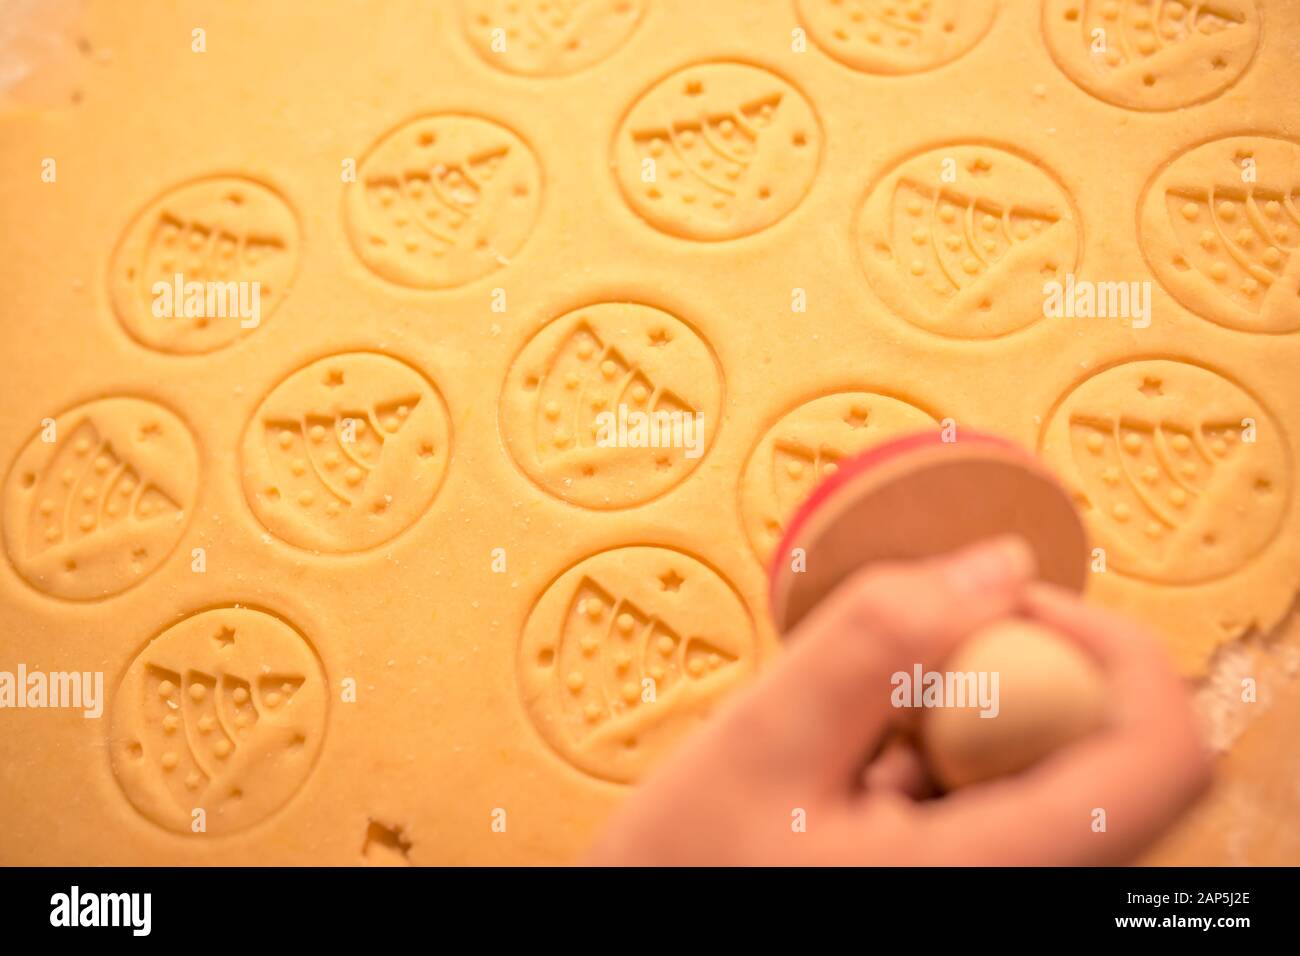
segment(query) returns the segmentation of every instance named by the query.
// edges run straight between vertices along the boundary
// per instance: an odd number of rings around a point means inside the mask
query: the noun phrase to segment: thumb
[[[857,781],[864,761],[898,713],[890,704],[893,674],[940,662],[959,640],[974,629],[1012,613],[1036,568],[1032,552],[1020,538],[1009,536],[977,544],[942,557],[906,565],[876,566],[849,579],[816,608],[789,637],[789,650],[775,668],[736,703],[728,720],[736,733],[731,752],[746,763],[785,781],[837,788]]]

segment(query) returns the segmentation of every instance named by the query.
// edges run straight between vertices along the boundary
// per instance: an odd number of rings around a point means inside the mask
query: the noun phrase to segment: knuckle
[[[855,625],[863,629],[881,633],[905,643],[910,643],[924,638],[941,625],[945,612],[942,592],[934,586],[925,572],[896,565],[883,565],[857,573],[854,577],[849,610]]]

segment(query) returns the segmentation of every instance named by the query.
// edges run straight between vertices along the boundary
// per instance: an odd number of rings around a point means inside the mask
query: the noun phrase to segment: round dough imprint
[[[543,593],[531,610],[519,643],[517,669],[523,705],[544,739],[567,760],[586,773],[619,783],[639,780],[690,729],[706,719],[715,702],[755,670],[756,638],[752,617],[733,587],[701,561],[668,548],[637,546],[594,554],[563,574]]]
[[[323,669],[310,644],[295,629],[274,615],[248,608],[228,607],[200,612],[164,630],[138,654],[123,677],[113,701],[110,751],[114,773],[131,805],[151,822],[178,833],[191,834],[198,808],[204,811],[205,835],[221,835],[249,827],[278,810],[301,788],[314,765],[325,735],[328,690]]]
[[[347,353],[316,361],[286,378],[266,397],[246,428],[242,445],[242,472],[245,495],[258,520],[277,536],[299,548],[334,553],[364,551],[392,539],[416,521],[434,499],[451,455],[451,427],[447,410],[436,388],[418,372],[397,359],[374,353]]]
[[[1034,162],[994,146],[963,143],[929,150],[897,165],[872,187],[858,216],[857,241],[860,261],[873,288],[893,310],[915,325],[941,335],[963,338],[991,338],[1017,331],[1043,318],[1043,284],[1075,270],[1082,245],[1080,221],[1069,193],[1055,178]]]
[[[518,253],[531,233],[540,208],[543,174],[534,152],[517,134],[494,122],[479,117],[455,114],[440,114],[413,119],[382,137],[357,166],[357,181],[347,187],[344,203],[345,230],[356,253],[373,272],[395,284],[422,289],[440,289],[461,286],[503,267]]]
[[[1163,111],[1200,103],[1219,95],[1239,79],[1253,59],[1260,39],[1261,19],[1256,0],[1218,0],[1213,4],[1176,0],[1044,0],[1042,28],[1046,44],[1058,67],[1083,89],[1107,103],[1134,110]]]
[[[646,10],[646,0],[463,0],[464,25],[469,42],[485,61],[507,72],[524,76],[557,77],[575,73],[608,57],[624,44],[636,29]]]
[[[1156,359],[1124,363],[1100,372],[1081,382],[1062,399],[1046,422],[1040,439],[1039,452],[1074,495],[1095,543],[1104,550],[1108,567],[1131,576],[1168,584],[1190,584],[1220,578],[1241,568],[1273,540],[1281,526],[1294,480],[1285,433],[1269,411],[1239,385],[1204,367],[1176,360]]]
[[[1223,326],[1249,332],[1284,333],[1300,330],[1300,172],[1300,144],[1279,138],[1255,135],[1224,138],[1203,144],[1176,157],[1156,175],[1144,193],[1139,214],[1142,252],[1164,287],[1189,310]]]
[[[525,346],[508,371],[500,406],[502,437],[519,467],[545,490],[573,504],[600,510],[627,507],[653,499],[679,484],[696,468],[709,447],[720,422],[724,387],[721,370],[711,349],[695,331],[679,319],[659,309],[634,303],[601,303],[571,311],[547,324]],[[648,429],[654,415],[671,427]],[[640,420],[647,422],[644,438],[635,431]]]
[[[764,69],[739,63],[709,63],[684,68],[654,85],[638,99],[620,124],[613,146],[613,164],[622,192],[633,210],[654,227],[681,238],[705,241],[728,240],[752,234],[773,225],[794,209],[810,189],[818,168],[822,137],[821,127],[807,99],[787,81]]]
[[[988,32],[998,8],[997,0],[795,0],[799,16],[814,41],[832,57],[859,71],[880,74],[904,74],[933,69],[964,55]]]
[[[177,416],[154,402],[136,398],[114,397],[91,401],[58,415],[27,443],[13,464],[4,485],[3,526],[6,551],[19,575],[40,592],[67,600],[96,600],[123,592],[157,570],[178,544],[192,516],[199,490],[199,453],[192,433]]]
[[[298,223],[287,202],[267,186],[242,177],[216,176],[181,185],[163,193],[133,219],[115,248],[109,268],[108,291],[115,314],[131,337],[151,348],[175,354],[205,354],[231,345],[261,326],[286,296],[301,255]],[[154,313],[156,282],[174,288],[179,274],[182,283],[204,283],[203,315],[185,316],[183,301],[172,300],[172,314],[163,318]],[[240,302],[251,303],[252,283],[257,282],[258,324],[240,314]]]
[[[836,471],[840,460],[870,449],[895,436],[938,427],[936,421],[929,413],[898,399],[866,391],[834,393],[809,401],[784,414],[762,437],[748,458],[740,483],[740,502],[742,521],[751,546],[760,561],[767,565],[785,530],[787,522],[820,482]]]

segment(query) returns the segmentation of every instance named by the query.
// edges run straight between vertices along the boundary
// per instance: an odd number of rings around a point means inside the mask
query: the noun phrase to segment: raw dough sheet
[[[765,568],[794,507],[843,458],[894,434],[952,424],[1007,436],[1040,455],[1069,485],[1107,568],[1089,576],[1089,596],[1158,627],[1190,680],[1221,672],[1245,639],[1271,653],[1300,578],[1296,429],[1300,414],[1300,2],[1282,0],[491,0],[0,4],[0,672],[103,672],[106,700],[99,720],[68,707],[0,710],[0,862],[63,864],[527,864],[571,861],[632,786],[725,698],[780,653],[766,611]],[[176,277],[259,289],[260,319],[155,314],[156,285]],[[596,416],[622,409],[702,423],[694,446],[608,447]],[[1207,864],[1298,841],[1220,840],[1198,830],[1165,856]],[[1282,752],[1283,721],[1224,766],[1238,795]],[[1295,700],[1294,665],[1259,669],[1261,700]],[[1067,315],[1044,315],[1049,283],[1061,283]],[[1296,804],[1272,771],[1268,806]]]

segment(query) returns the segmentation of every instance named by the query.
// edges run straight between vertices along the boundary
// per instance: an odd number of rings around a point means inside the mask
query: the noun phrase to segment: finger
[[[933,791],[932,784],[920,754],[912,743],[902,738],[896,738],[887,743],[881,754],[864,769],[862,780],[864,788],[870,793],[890,791],[918,800],[931,795]]]
[[[1037,620],[1078,644],[1093,657],[1112,675],[1125,673],[1136,668],[1143,674],[1154,668],[1166,673],[1171,680],[1177,679],[1172,662],[1162,643],[1143,627],[1120,614],[1088,603],[1072,593],[1052,585],[1039,582],[1026,589],[1020,611],[1024,615]]]
[[[840,788],[855,784],[864,758],[899,713],[891,704],[892,675],[938,661],[969,631],[1012,612],[1035,568],[1032,553],[1020,538],[1008,537],[982,543],[939,558],[913,564],[872,568],[843,584],[792,633],[784,656],[774,669],[727,710],[719,732],[727,736],[734,759],[805,788],[809,782],[822,787]]]
[[[1051,628],[1066,638],[1074,641],[1095,657],[1104,673],[1110,697],[1108,711],[1113,729],[1146,738],[1161,737],[1165,747],[1176,744],[1185,750],[1200,751],[1201,741],[1185,684],[1161,642],[1149,630],[1121,615],[1086,603],[1078,597],[1045,585],[1036,585],[1027,590],[1021,611]]]
[[[925,843],[948,848],[973,863],[1022,865],[1080,865],[1128,862],[1155,839],[1209,784],[1209,762],[1195,725],[1186,688],[1155,638],[1139,625],[1059,591],[1040,586],[1028,591],[1023,610],[1095,653],[1107,677],[1110,723],[1105,730],[1060,752],[1022,774],[958,792],[926,809]]]

